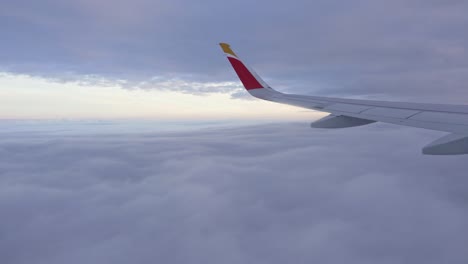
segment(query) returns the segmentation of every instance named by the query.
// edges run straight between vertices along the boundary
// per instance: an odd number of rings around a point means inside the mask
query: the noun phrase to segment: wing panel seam
[[[370,106],[370,107],[359,112],[357,113],[360,114],[366,111],[376,108],[375,106]]]
[[[424,112],[426,111],[418,111],[418,112],[407,117],[404,119],[409,119],[415,116]]]

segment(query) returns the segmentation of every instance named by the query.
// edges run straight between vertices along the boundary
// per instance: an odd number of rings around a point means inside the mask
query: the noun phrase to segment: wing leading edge
[[[236,73],[246,89],[253,96],[264,100],[331,113],[330,115],[311,124],[315,128],[340,128],[364,125],[376,122],[382,122],[447,132],[452,133],[424,147],[422,153],[433,155],[445,155],[468,154],[468,105],[425,104],[419,103],[395,102],[338,98],[300,95],[282,93],[273,89],[253,70],[242,61],[232,50],[228,44],[222,42],[220,45]]]

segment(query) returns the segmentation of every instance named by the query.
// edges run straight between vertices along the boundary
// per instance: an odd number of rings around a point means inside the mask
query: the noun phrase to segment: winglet
[[[244,86],[247,90],[258,89],[269,87],[254,71],[244,64],[236,54],[231,49],[229,44],[225,43],[220,43],[221,47],[238,76]]]
[[[230,45],[226,43],[221,43],[218,45],[220,45],[223,51],[227,54],[229,54],[237,58],[237,56],[232,50],[230,47]]]

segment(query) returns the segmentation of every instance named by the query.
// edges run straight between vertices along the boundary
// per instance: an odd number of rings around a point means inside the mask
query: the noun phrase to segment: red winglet
[[[255,89],[264,88],[248,69],[241,61],[237,59],[232,57],[228,57],[228,59],[244,86],[247,90]]]

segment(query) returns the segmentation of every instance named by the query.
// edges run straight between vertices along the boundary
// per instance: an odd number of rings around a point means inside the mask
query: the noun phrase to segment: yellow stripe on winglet
[[[237,56],[232,50],[230,47],[230,45],[226,43],[220,43],[220,45],[224,52],[226,53],[234,56],[237,57]]]

